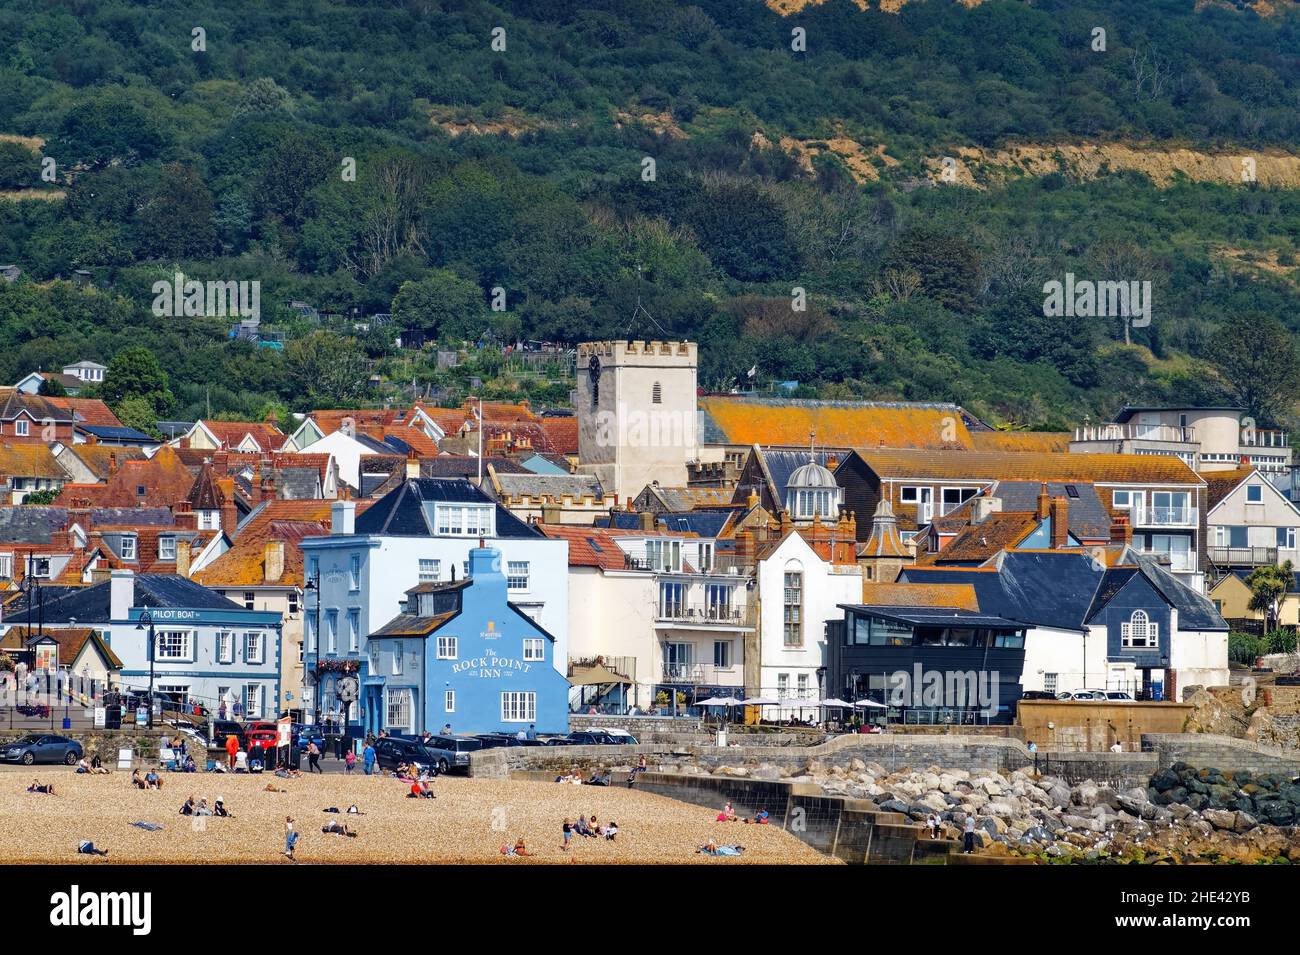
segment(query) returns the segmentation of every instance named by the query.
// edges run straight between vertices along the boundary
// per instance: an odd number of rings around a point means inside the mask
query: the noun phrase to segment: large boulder
[[[1237,824],[1236,813],[1220,809],[1206,809],[1202,814],[1205,821],[1216,829],[1223,830],[1234,830]]]
[[[1176,770],[1171,768],[1156,773],[1151,779],[1151,786],[1159,792],[1166,792],[1172,789],[1179,784],[1180,780]]]
[[[1235,812],[1235,818],[1234,831],[1241,833],[1247,832],[1255,828],[1258,824],[1257,820],[1251,815],[1245,812]]]

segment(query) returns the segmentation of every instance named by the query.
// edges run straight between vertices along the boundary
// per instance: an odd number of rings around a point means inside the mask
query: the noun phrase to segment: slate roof
[[[62,507],[17,505],[0,507],[0,544],[18,543],[47,544],[51,542],[53,534],[66,526],[68,511]]]
[[[1070,532],[1080,539],[1109,539],[1112,520],[1110,514],[1098,495],[1094,484],[1086,482],[1074,482],[1070,484],[1078,495],[1077,499],[1069,495],[1066,483],[1048,481],[1047,492],[1051,498],[1064,497],[1068,500],[1068,522]],[[1035,513],[1037,505],[1037,499],[1042,490],[1043,482],[1021,481],[999,481],[990,493],[1003,501],[1003,512],[1020,511]]]
[[[495,475],[495,482],[503,495],[518,496],[528,495],[535,498],[544,495],[557,498],[567,495],[576,498],[591,496],[601,500],[604,493],[598,478],[593,475],[584,474],[551,475],[526,472],[524,473],[499,473]]]
[[[658,500],[665,511],[672,512],[683,512],[699,507],[722,507],[732,503],[734,494],[732,488],[698,487],[667,487],[651,484],[647,489]]]
[[[707,538],[715,538],[723,533],[736,513],[735,509],[701,509],[696,510],[660,513],[656,515],[657,531],[664,530],[691,533]],[[595,522],[597,526],[619,530],[640,531],[640,513],[620,510],[599,518]]]
[[[997,567],[965,568],[905,567],[899,580],[923,583],[968,583],[974,588],[982,611],[1031,624],[1079,631],[1139,572],[1170,605],[1178,609],[1181,629],[1228,630],[1227,625],[1208,599],[1182,584],[1152,558],[1139,554],[1129,547],[1123,559],[1128,566],[1101,568],[1087,555],[1074,551],[1008,551],[999,556]]]
[[[538,531],[517,518],[482,491],[467,481],[419,478],[407,479],[375,502],[364,514],[356,518],[355,533],[382,536],[436,536],[426,519],[424,502],[438,502],[494,504],[496,514],[496,538],[541,536]]]
[[[963,609],[940,609],[924,606],[913,606],[907,607],[888,605],[840,604],[842,608],[882,617],[915,626],[953,626],[1006,628],[1021,629],[1025,626],[1023,622]]]
[[[140,607],[229,610],[243,607],[201,585],[177,575],[161,574],[139,574],[134,577],[134,599],[131,606]],[[90,623],[108,622],[111,614],[111,581],[82,587],[42,587],[45,620],[59,622],[74,619]],[[26,595],[21,595],[6,610],[6,616],[12,619],[25,614]]]
[[[422,458],[420,462],[420,476],[426,478],[456,478],[464,480],[477,479],[479,458],[474,455],[460,455],[442,454],[434,457]],[[489,464],[498,475],[512,474],[533,474],[510,457],[485,455],[482,459],[483,474],[486,477]]]
[[[816,441],[827,446],[877,446],[891,448],[971,448],[970,429],[987,427],[955,404],[935,403],[817,401],[746,396],[707,396],[697,399],[702,441],[707,444],[808,446],[810,432],[816,431]]]
[[[756,446],[750,452],[757,464],[768,492],[780,507],[786,505],[787,488],[791,475],[799,468],[811,461],[832,470],[849,455],[848,449],[822,448],[810,453],[807,449],[797,450]],[[765,489],[745,481],[738,483],[731,496],[732,502],[743,502],[751,491],[761,494]]]

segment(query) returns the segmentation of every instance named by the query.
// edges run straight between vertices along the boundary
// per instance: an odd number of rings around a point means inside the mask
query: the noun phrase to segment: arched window
[[[1146,612],[1140,609],[1133,611],[1128,621],[1121,624],[1121,642],[1123,647],[1142,648],[1153,648],[1157,646],[1157,623],[1151,620]]]
[[[657,404],[662,403],[662,388],[660,382],[655,382],[652,387],[652,403]]]

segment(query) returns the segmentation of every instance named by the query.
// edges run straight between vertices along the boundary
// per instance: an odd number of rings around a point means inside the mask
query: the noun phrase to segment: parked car
[[[614,743],[625,745],[635,745],[639,742],[636,737],[630,733],[624,730],[616,728],[594,728],[593,732],[602,733],[611,738]]]
[[[390,736],[375,740],[374,747],[378,766],[382,771],[396,770],[400,764],[415,765],[419,770],[426,771],[431,775],[437,775],[439,771],[439,756],[432,753],[417,739]]]
[[[75,765],[82,757],[83,752],[81,744],[74,740],[66,737],[47,734],[29,734],[9,743],[0,746],[0,757],[5,762],[32,765],[36,763],[61,763],[67,765]]]
[[[1045,691],[1024,691],[1021,696],[1021,700],[1058,700],[1058,694]]]
[[[431,737],[423,747],[436,759],[438,773],[446,773],[453,769],[468,769],[471,752],[482,748],[482,743],[479,739],[471,737],[453,737],[439,735]]]
[[[540,745],[540,741],[521,739],[514,735],[505,733],[487,733],[477,734],[474,738],[479,740],[483,749],[506,747],[517,747],[529,745]]]
[[[216,720],[211,723],[211,738],[210,745],[215,748],[224,749],[226,741],[230,735],[234,735],[241,748],[245,748],[245,726],[239,722],[226,720]]]
[[[1127,692],[1121,691],[1106,691],[1105,695],[1108,700],[1117,701],[1134,701],[1134,697]]]
[[[248,752],[250,756],[269,750],[275,750],[279,744],[279,734],[277,724],[270,722],[254,722],[247,724],[244,737],[244,747]]]
[[[315,742],[322,754],[326,752],[326,736],[319,726],[315,725],[293,724],[291,737],[300,750],[305,753],[310,742]]]
[[[620,741],[607,733],[593,730],[571,733],[566,736],[554,737],[546,741],[547,745],[557,746],[580,745],[618,745]]]
[[[1107,701],[1107,696],[1106,691],[1094,689],[1079,689],[1068,691],[1064,699],[1075,701]]]

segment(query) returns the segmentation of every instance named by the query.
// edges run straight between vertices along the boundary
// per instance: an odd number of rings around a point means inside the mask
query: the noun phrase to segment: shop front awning
[[[607,666],[598,664],[598,665],[574,667],[569,676],[569,683],[574,686],[583,686],[617,684],[631,685],[634,681],[614,671]]]

